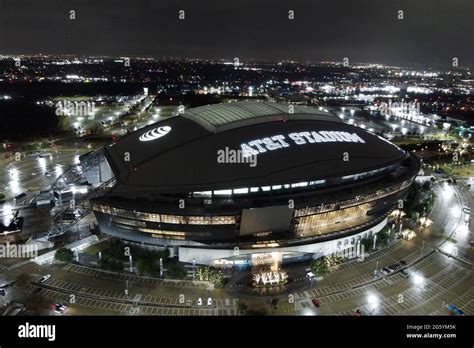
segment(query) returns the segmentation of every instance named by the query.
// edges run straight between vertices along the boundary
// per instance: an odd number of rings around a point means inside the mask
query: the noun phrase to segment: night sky
[[[243,1],[213,0],[0,0],[0,54],[55,54],[178,57],[212,58],[273,60],[292,59],[302,61],[342,60],[346,56],[353,62],[372,62],[402,65],[416,65],[450,68],[452,57],[458,57],[460,66],[473,66],[474,59],[474,0],[247,0]],[[288,20],[288,10],[295,10],[295,20]],[[70,9],[76,10],[76,20],[69,20]],[[185,10],[185,20],[178,20],[179,9]],[[397,20],[398,9],[404,10],[404,20]]]

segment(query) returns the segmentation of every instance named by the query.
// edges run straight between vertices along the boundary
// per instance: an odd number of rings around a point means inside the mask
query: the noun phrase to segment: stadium
[[[405,196],[420,168],[419,160],[385,139],[361,128],[346,124],[335,115],[320,108],[262,102],[239,102],[198,107],[133,132],[104,147],[102,160],[95,170],[87,173],[89,182],[113,182],[112,188],[90,200],[102,233],[151,248],[167,248],[181,261],[214,266],[254,265],[268,259],[286,262],[323,256],[351,247],[360,246],[360,241],[381,231],[387,223],[388,216]]]

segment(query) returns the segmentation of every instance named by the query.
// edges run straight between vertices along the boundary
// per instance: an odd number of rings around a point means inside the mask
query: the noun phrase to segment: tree
[[[223,287],[224,285],[225,277],[224,273],[220,270],[214,270],[209,267],[199,267],[196,271],[195,275],[197,280],[204,281],[209,281],[213,283],[215,287]]]
[[[361,240],[361,244],[363,245],[364,249],[366,252],[372,249],[373,247],[373,236],[369,237],[368,237]]]
[[[271,301],[271,303],[272,307],[276,310],[278,308],[279,298],[277,297],[273,297]]]
[[[20,288],[24,288],[31,283],[32,279],[31,275],[28,273],[21,273],[17,275],[15,279],[15,285],[19,287]]]
[[[379,239],[381,243],[386,245],[387,244],[388,244],[389,237],[387,233],[383,231],[382,231],[378,234],[379,238]]]
[[[170,252],[169,248],[165,248],[161,253],[161,256],[163,260],[163,262],[167,262],[170,256]]]
[[[137,270],[140,275],[146,274],[151,275],[155,275],[159,274],[159,266],[156,259],[153,259],[145,257],[144,258],[140,258],[135,264],[135,266]]]
[[[246,314],[248,309],[247,305],[243,302],[239,300],[238,302],[237,309],[239,314]]]
[[[74,259],[74,252],[70,249],[65,248],[61,248],[57,250],[55,254],[55,258],[56,260],[69,263],[73,261]]]
[[[195,275],[196,279],[200,281],[209,281],[210,279],[210,268],[208,267],[198,267],[196,270]]]
[[[63,115],[59,116],[58,117],[58,121],[57,126],[59,131],[63,131],[64,132],[68,131],[70,126],[69,124],[68,117]]]
[[[33,313],[34,314],[44,309],[47,309],[50,303],[47,299],[40,295],[36,295],[32,294],[25,299],[25,309],[29,312]]]
[[[312,273],[319,277],[323,277],[327,272],[328,268],[327,264],[323,258],[321,258],[311,262],[310,266]]]
[[[325,261],[327,266],[330,267],[341,264],[343,261],[342,257],[340,256],[328,256],[324,258]]]
[[[119,272],[123,272],[124,268],[123,263],[120,261],[115,260],[105,257],[103,257],[99,262],[98,264],[99,268]]]
[[[216,271],[212,271],[212,275],[211,280],[216,288],[220,288],[224,286],[225,277],[224,273],[220,270],[214,270]]]
[[[174,262],[167,264],[167,270],[166,275],[170,278],[179,279],[183,279],[186,277],[187,273],[183,266],[175,262]]]

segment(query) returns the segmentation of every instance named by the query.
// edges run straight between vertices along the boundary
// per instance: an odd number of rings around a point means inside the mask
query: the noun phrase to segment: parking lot
[[[127,314],[177,316],[179,315],[186,316],[197,315],[195,316],[237,315],[237,299],[215,299],[212,306],[207,306],[203,304],[202,308],[197,308],[197,304],[192,307],[188,307],[188,303],[180,305],[178,299],[150,296],[142,296],[138,294],[131,295],[129,299],[120,295],[117,298],[115,293],[107,293],[111,290],[102,289],[86,288],[79,285],[68,283],[58,280],[48,280],[45,284],[49,288],[44,288],[37,294],[56,302],[70,304],[71,298],[70,294],[75,293],[73,306],[78,306],[99,309],[102,314],[103,311]],[[38,287],[34,285],[28,285],[23,291],[33,294]],[[52,289],[53,285],[60,286],[62,288]],[[69,292],[75,290],[79,291],[79,293]],[[103,295],[107,295],[102,298],[99,297]],[[151,304],[156,302],[156,306]],[[126,301],[133,303],[124,303]]]
[[[382,288],[379,283],[370,286],[357,289],[360,290],[358,295],[367,297],[363,300],[363,305],[344,311],[336,313],[340,315],[346,315],[353,312],[357,309],[361,310],[363,314],[382,315],[417,314],[416,308],[431,301],[438,302],[441,308],[442,300],[436,301],[436,298],[464,280],[470,273],[470,269],[460,264],[445,264],[446,261],[445,256],[436,253],[421,262],[410,270],[410,279],[405,279],[401,278],[399,281],[406,289],[402,291],[398,291],[391,295],[381,293]],[[420,274],[428,273],[443,268],[430,277],[424,277]],[[322,298],[320,302],[324,303],[326,298]],[[340,296],[340,300],[345,299]]]
[[[352,315],[359,308],[363,315],[416,315],[423,305],[423,312],[445,315],[449,314],[448,310],[442,307],[442,303],[454,303],[467,314],[473,313],[474,301],[474,290],[465,286],[470,283],[466,280],[471,274],[471,268],[438,252],[432,252],[421,260],[407,269],[408,278],[404,278],[398,273],[388,276],[376,278],[369,275],[357,278],[351,281],[324,288],[311,291],[305,291],[295,294],[294,310],[305,312],[309,311],[314,314]],[[320,304],[318,309],[312,302],[312,298],[317,298]],[[376,280],[363,286],[362,282],[371,278]],[[450,300],[443,301],[447,296]],[[350,288],[355,284],[356,288]]]
[[[125,291],[121,292],[114,290],[89,287],[74,283],[67,282],[63,280],[51,278],[41,285],[48,289],[63,292],[76,294],[90,298],[96,298],[106,300],[129,302],[132,301],[137,304],[156,305],[161,305],[169,307],[190,307],[197,306],[197,298],[189,298],[177,296],[159,296],[145,295],[134,293],[125,294]],[[213,299],[211,307],[231,307],[236,306],[236,299]],[[205,298],[202,300],[207,303]]]

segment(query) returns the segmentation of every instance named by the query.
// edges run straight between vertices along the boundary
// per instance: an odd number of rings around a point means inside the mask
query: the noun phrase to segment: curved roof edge
[[[193,121],[213,133],[219,133],[230,129],[267,122],[293,120],[315,120],[342,123],[339,117],[329,112],[323,110],[319,110],[314,107],[270,102],[243,102],[215,104],[193,108],[186,111],[182,116]]]

